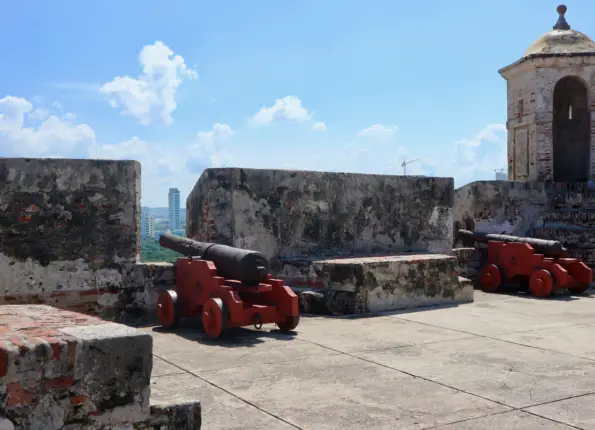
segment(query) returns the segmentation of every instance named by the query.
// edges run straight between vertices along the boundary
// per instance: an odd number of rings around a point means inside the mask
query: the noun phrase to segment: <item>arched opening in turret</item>
[[[590,115],[588,107],[588,94],[586,85],[577,77],[569,76],[559,80],[554,88],[553,115],[553,173],[554,181],[565,182],[583,182],[589,179],[590,154]]]

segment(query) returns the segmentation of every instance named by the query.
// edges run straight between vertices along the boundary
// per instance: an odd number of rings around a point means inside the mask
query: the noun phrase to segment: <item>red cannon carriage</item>
[[[167,234],[160,236],[160,245],[185,255],[176,261],[176,289],[163,291],[158,298],[157,313],[163,327],[172,329],[177,326],[181,318],[200,316],[206,334],[213,339],[218,338],[225,329],[235,327],[254,326],[259,329],[263,324],[275,323],[282,332],[293,331],[297,326],[300,320],[298,297],[282,280],[273,279],[269,272],[269,260],[259,252],[208,243],[203,243]]]
[[[581,294],[588,288],[593,278],[592,270],[581,260],[574,258],[567,258],[568,252],[559,241],[555,241],[495,234],[475,233],[465,230],[460,230],[457,235],[467,242],[471,241],[487,244],[487,260],[480,276],[480,285],[484,291],[493,292],[498,291],[503,284],[519,284],[527,287],[535,297],[548,297],[554,292],[565,289],[574,294]]]

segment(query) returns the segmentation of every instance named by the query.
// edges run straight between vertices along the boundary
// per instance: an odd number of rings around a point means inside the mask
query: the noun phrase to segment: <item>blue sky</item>
[[[166,206],[168,187],[179,187],[184,200],[205,167],[230,166],[402,174],[402,159],[421,159],[408,166],[408,173],[455,177],[457,186],[479,179],[494,179],[494,169],[505,167],[506,85],[496,70],[518,59],[531,43],[555,24],[557,2],[539,0],[429,1],[405,2],[382,0],[219,1],[176,1],[169,3],[139,0],[88,2],[65,0],[57,2],[8,2],[0,18],[0,37],[4,40],[0,73],[0,156],[124,158],[143,162],[143,205]],[[568,1],[567,19],[572,27],[595,37],[595,3],[585,0]]]

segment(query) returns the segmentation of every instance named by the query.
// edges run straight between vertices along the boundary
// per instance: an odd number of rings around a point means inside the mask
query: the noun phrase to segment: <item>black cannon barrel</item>
[[[473,232],[468,230],[458,230],[457,236],[467,242],[487,243],[490,241],[515,242],[527,243],[533,247],[537,253],[542,254],[548,257],[562,257],[566,255],[567,250],[560,241],[548,240],[499,234],[477,232]]]
[[[265,279],[270,270],[270,262],[261,252],[212,243],[204,243],[166,233],[159,238],[159,242],[161,246],[187,256],[192,256],[199,257],[205,260],[212,261],[217,269],[218,275],[225,278],[238,280],[246,284],[256,284]]]

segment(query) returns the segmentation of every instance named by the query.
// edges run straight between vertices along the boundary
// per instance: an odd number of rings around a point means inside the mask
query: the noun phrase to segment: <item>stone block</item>
[[[127,291],[126,276],[129,267],[138,261],[140,250],[140,164],[136,161],[2,158],[0,164],[0,304],[43,303],[115,319],[134,293]]]
[[[296,262],[295,267],[291,261],[286,261],[280,276],[288,284],[299,292],[302,308],[305,312],[340,314],[354,314],[387,311],[425,306],[473,302],[473,288],[467,283],[460,283],[457,271],[457,259],[453,256],[434,254],[405,254],[391,256],[313,260],[307,263],[302,260]]]
[[[149,419],[150,378],[152,367],[152,336],[123,325],[104,321],[94,317],[41,305],[0,306],[0,408],[17,429],[46,430],[60,429],[71,424],[85,424],[92,428],[129,425]]]
[[[152,405],[150,418],[144,422],[134,426],[134,430],[163,430],[167,429],[178,430],[200,430],[202,422],[201,405],[199,402]]]
[[[479,272],[481,268],[480,254],[478,249],[474,247],[470,247],[466,248],[457,248],[453,249],[453,253],[457,261],[457,271],[458,275],[468,279],[473,282],[477,282],[479,277]]]
[[[77,290],[66,290],[38,292],[18,295],[16,291],[0,296],[0,305],[29,304],[44,304],[58,308],[101,317],[100,318],[128,324],[140,324],[152,322],[155,318],[155,310],[158,293],[163,289],[175,286],[175,272],[173,264],[156,262],[123,265],[118,269],[121,277],[121,281],[109,288]]]
[[[447,178],[380,175],[302,171],[227,168],[205,170],[187,200],[187,234],[194,239],[261,251],[272,260],[273,274],[279,269],[278,262],[284,258],[295,258],[299,256],[357,254],[364,255],[394,253],[405,251],[449,253],[452,248],[453,179]]]

